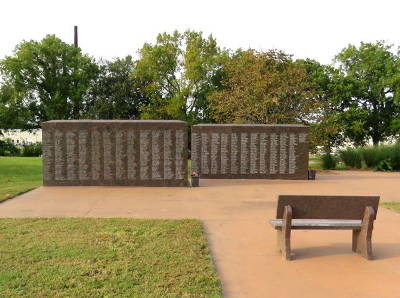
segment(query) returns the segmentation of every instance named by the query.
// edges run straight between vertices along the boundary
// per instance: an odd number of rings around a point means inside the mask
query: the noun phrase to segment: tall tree
[[[142,118],[165,119],[178,119],[185,120],[191,123],[210,121],[207,96],[219,87],[221,66],[227,55],[226,52],[220,50],[215,39],[211,35],[207,38],[203,37],[201,32],[186,31],[182,34],[176,31],[172,34],[163,33],[158,36],[155,44],[146,43],[140,50],[134,77],[138,80],[148,82],[141,91],[149,98],[150,102],[143,110]]]
[[[22,42],[16,48],[12,56],[8,56],[0,62],[0,70],[4,84],[13,91],[3,95],[3,105],[2,110],[19,116],[24,118],[25,126],[32,128],[39,127],[41,122],[53,119],[78,119],[82,117],[85,107],[84,97],[92,80],[97,76],[97,66],[89,56],[82,54],[81,50],[65,43],[54,35],[49,35],[39,42],[35,41]]]
[[[309,79],[306,69],[302,63],[294,62],[289,55],[281,51],[272,50],[265,52],[259,52],[252,50],[238,51],[226,64],[223,70],[225,74],[222,84],[222,89],[213,93],[210,97],[211,107],[213,111],[213,115],[218,122],[223,123],[303,123],[309,121],[315,108],[314,88]]]
[[[9,84],[2,84],[0,87],[0,129],[8,129],[13,128],[30,129],[34,126],[26,120],[35,117],[30,110],[26,108],[23,101],[18,99],[22,98],[17,92],[15,88]]]
[[[333,67],[329,65],[324,65],[314,60],[308,59],[303,60],[297,60],[304,65],[315,90],[315,98],[317,102],[315,114],[315,119],[309,123],[311,127],[311,132],[310,147],[315,150],[322,149],[326,152],[331,152],[333,148],[341,145],[344,141],[343,127],[340,121],[341,104],[339,96],[340,92],[337,82],[340,80],[340,76],[337,70]]]
[[[149,103],[148,99],[141,91],[149,84],[145,81],[141,81],[133,76],[135,69],[135,62],[130,55],[122,59],[118,58],[112,61],[102,61],[99,67],[99,75],[90,88],[88,94],[88,111],[85,117],[97,119],[140,119],[141,115],[141,110],[143,106]]]
[[[382,41],[374,43],[363,43],[358,47],[351,45],[344,49],[337,55],[335,60],[338,66],[342,79],[336,84],[341,90],[342,109],[341,120],[346,136],[357,145],[362,145],[372,139],[374,145],[377,145],[392,134],[393,121],[400,117],[400,105],[398,101],[400,94],[400,71],[399,56],[391,52],[391,46]]]

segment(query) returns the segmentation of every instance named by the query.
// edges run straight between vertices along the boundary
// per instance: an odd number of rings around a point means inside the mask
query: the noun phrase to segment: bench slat
[[[328,219],[330,220],[316,219],[292,219],[291,225],[291,229],[360,229],[362,221],[360,220],[336,220]],[[276,229],[281,229],[282,225],[282,219],[273,219],[275,220],[270,220],[270,224]]]

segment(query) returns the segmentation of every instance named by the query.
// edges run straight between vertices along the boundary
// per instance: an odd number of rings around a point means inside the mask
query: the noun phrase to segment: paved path
[[[46,217],[61,216],[96,217],[175,218],[197,218],[202,220],[205,226],[215,261],[223,283],[225,297],[330,297],[351,298],[360,297],[367,298],[400,297],[400,215],[382,208],[378,211],[378,215],[373,236],[373,246],[376,260],[368,261],[351,252],[351,231],[294,231],[292,237],[292,247],[295,254],[295,260],[288,262],[283,261],[275,250],[275,231],[265,222],[275,217],[276,199],[278,194],[299,194],[380,195],[384,201],[400,201],[400,173],[336,172],[330,174],[318,175],[317,181],[245,180],[202,180],[200,188],[86,187],[42,187],[16,198],[0,204],[0,217]]]

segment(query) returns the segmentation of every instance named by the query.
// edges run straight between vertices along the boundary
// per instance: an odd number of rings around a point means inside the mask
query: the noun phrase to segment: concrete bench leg
[[[375,211],[372,207],[368,206],[365,210],[361,229],[357,232],[353,231],[353,237],[356,237],[356,242],[354,238],[353,239],[353,251],[355,247],[356,252],[361,254],[365,259],[372,260],[372,244],[371,240],[373,228],[373,223],[375,215]]]
[[[360,232],[360,230],[353,230],[352,233],[352,250],[353,252],[357,252],[357,244]]]
[[[282,251],[282,230],[277,230],[277,237],[276,242],[277,250],[280,254]]]
[[[285,206],[284,210],[283,219],[282,230],[278,232],[278,243],[279,247],[277,248],[281,251],[282,255],[282,258],[286,260],[290,260],[291,258],[291,245],[290,241],[291,231],[292,209],[291,206]]]

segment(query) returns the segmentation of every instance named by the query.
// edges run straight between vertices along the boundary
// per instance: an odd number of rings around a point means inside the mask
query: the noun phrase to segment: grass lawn
[[[14,196],[42,185],[42,159],[38,157],[0,157],[0,202],[13,197]]]
[[[213,264],[201,223],[196,220],[141,220],[133,219],[47,218],[28,219],[0,219],[0,297],[112,297],[221,297],[221,285]]]
[[[400,202],[381,202],[380,205],[384,207],[394,211],[400,213]]]
[[[322,169],[322,162],[320,156],[312,155],[311,155],[309,159],[309,168],[312,169]],[[339,161],[336,165],[335,170],[347,170],[347,168],[345,164],[343,162]]]

